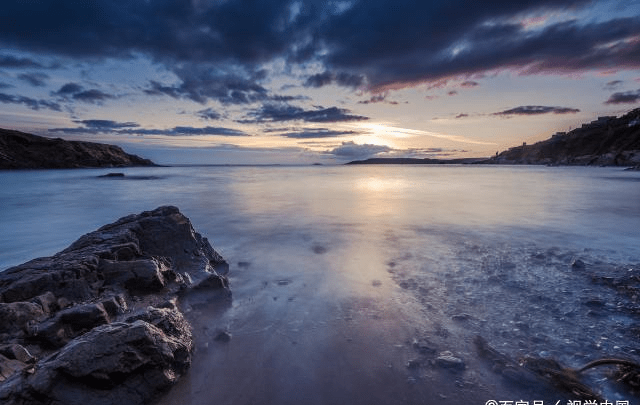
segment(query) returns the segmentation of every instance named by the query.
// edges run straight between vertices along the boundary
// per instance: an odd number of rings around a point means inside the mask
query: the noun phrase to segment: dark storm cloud
[[[16,104],[23,105],[33,110],[48,109],[55,111],[62,111],[61,106],[57,103],[46,100],[40,100],[18,95],[13,95],[4,93],[0,93],[0,103],[9,104]]]
[[[134,52],[148,53],[159,59],[166,58],[191,61],[214,60],[221,58],[252,61],[278,52],[288,44],[295,27],[281,30],[274,23],[287,17],[288,2],[282,1],[260,2],[256,1],[242,2],[194,2],[178,0],[144,1],[114,0],[99,0],[76,2],[27,2],[20,0],[8,0],[3,3],[3,12],[0,18],[0,40],[11,45],[34,51],[48,51],[75,57],[129,56]]]
[[[280,104],[265,104],[260,108],[249,112],[250,119],[238,121],[242,123],[258,123],[273,122],[294,121],[298,120],[308,122],[338,122],[368,120],[368,117],[349,114],[350,110],[334,107],[324,108],[318,107],[314,110],[305,110],[302,108],[282,103]]]
[[[539,115],[552,113],[555,114],[564,114],[577,113],[581,110],[572,108],[565,107],[543,106],[520,106],[500,112],[495,113],[492,115],[501,116],[526,115]]]
[[[639,90],[624,92],[618,92],[611,95],[609,99],[604,104],[618,104],[631,103],[635,103],[640,101],[640,88]]]
[[[17,78],[35,87],[42,87],[46,85],[46,81],[49,77],[48,75],[40,72],[35,72],[33,73],[23,73],[18,75]]]
[[[561,22],[537,28],[531,28],[515,22],[507,22],[509,18],[528,11],[560,9],[587,4],[589,1],[495,1],[483,2],[481,7],[468,7],[466,1],[454,0],[446,2],[401,2],[393,1],[359,2],[347,12],[331,20],[323,29],[322,37],[328,52],[325,59],[330,68],[364,72],[373,86],[438,79],[459,75],[469,75],[489,70],[511,68],[523,69],[530,73],[559,73],[591,68],[640,67],[640,43],[636,41],[623,42],[640,34],[640,19],[632,17],[585,24],[578,21]]]
[[[315,0],[300,3],[297,9],[290,0],[204,1],[164,0],[152,1],[102,0],[63,2],[4,0],[0,17],[0,46],[41,54],[62,55],[87,61],[110,57],[128,58],[142,53],[163,64],[181,79],[178,85],[151,83],[146,92],[190,99],[200,103],[213,98],[229,105],[268,100],[259,76],[207,75],[195,67],[204,63],[219,66],[240,66],[251,72],[261,63],[282,57],[291,62],[321,62],[327,71],[307,78],[307,87],[321,87],[330,83],[351,87],[369,84],[375,88],[408,85],[417,81],[432,81],[458,75],[466,76],[495,69],[517,69],[530,73],[562,73],[587,69],[636,68],[640,65],[640,41],[627,40],[640,35],[640,17],[632,15],[614,20],[564,21],[535,28],[520,24],[512,17],[573,9],[592,4],[592,0],[489,0],[470,7],[468,0],[426,1],[373,0],[344,3]],[[34,60],[2,55],[0,63],[16,67],[38,67]]]
[[[356,131],[342,131],[332,130],[325,128],[309,128],[298,131],[282,133],[281,136],[289,138],[298,139],[310,139],[329,138],[333,138],[345,136],[350,135],[356,135],[360,133]]]

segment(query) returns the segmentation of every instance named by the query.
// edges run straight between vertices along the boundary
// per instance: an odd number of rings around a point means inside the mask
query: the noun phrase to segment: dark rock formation
[[[118,146],[96,143],[76,141],[66,141],[59,138],[52,139],[12,130],[0,129],[0,169],[30,169],[112,167],[141,166],[154,166],[153,162],[135,155],[127,154]]]
[[[0,403],[10,405],[43,404],[146,404],[170,387],[190,366],[193,347],[191,328],[178,308],[177,299],[197,288],[200,294],[207,289],[225,299],[230,295],[226,276],[228,265],[203,237],[194,230],[189,220],[174,207],[161,207],[156,210],[128,216],[83,236],[66,249],[51,257],[39,258],[0,273]]]
[[[590,123],[566,133],[557,133],[550,139],[533,144],[515,147],[501,153],[481,163],[502,164],[534,164],[557,165],[587,165],[610,166],[640,166],[640,107],[618,118],[614,117],[602,117]]]

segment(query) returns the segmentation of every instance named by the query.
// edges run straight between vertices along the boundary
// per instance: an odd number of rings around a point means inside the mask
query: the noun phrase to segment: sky
[[[257,163],[338,163],[371,157],[418,157],[441,158],[489,156],[513,146],[545,139],[558,131],[566,131],[604,115],[620,115],[640,106],[640,0],[498,0],[476,1],[330,0],[245,0],[4,0],[0,17],[0,126],[52,137],[118,144],[133,153],[164,163],[248,164]]]

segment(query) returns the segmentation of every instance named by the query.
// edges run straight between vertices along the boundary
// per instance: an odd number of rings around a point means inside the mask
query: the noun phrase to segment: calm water
[[[195,320],[198,347],[191,373],[162,402],[208,404],[213,394],[223,403],[435,403],[484,402],[488,399],[534,401],[539,394],[507,385],[478,359],[471,341],[479,333],[500,351],[515,358],[527,355],[554,357],[572,368],[608,354],[637,358],[638,337],[628,332],[638,320],[614,311],[612,292],[569,268],[576,257],[591,265],[631,266],[640,262],[640,173],[604,168],[426,166],[314,167],[189,167],[124,169],[126,178],[96,178],[108,170],[0,172],[0,269],[59,251],[82,235],[122,216],[168,204],[178,206],[231,264],[232,305],[220,308],[188,307]],[[468,365],[462,373],[443,370],[430,363],[430,357],[415,350],[416,341],[439,352],[450,351]],[[627,399],[626,394],[603,383],[600,374],[590,380],[612,400]],[[212,337],[223,328],[234,336],[227,344],[215,343]],[[602,308],[585,305],[600,300]]]

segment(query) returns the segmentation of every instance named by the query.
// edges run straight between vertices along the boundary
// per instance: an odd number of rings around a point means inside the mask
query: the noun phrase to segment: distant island
[[[620,117],[610,116],[604,116],[571,131],[567,132],[558,132],[549,139],[530,145],[524,143],[520,146],[511,148],[490,158],[446,159],[384,158],[375,158],[350,162],[346,164],[497,164],[566,165],[623,166],[640,168],[640,107]]]
[[[122,167],[135,166],[156,166],[152,161],[138,156],[126,153],[118,146],[98,143],[78,141],[68,141],[58,138],[49,138],[12,130],[0,129],[0,169],[46,169],[79,168]]]
[[[370,159],[353,161],[346,163],[347,165],[370,164],[403,164],[426,165],[451,164],[467,164],[483,162],[487,160],[487,158],[470,158],[448,159],[413,158],[368,158]]]

